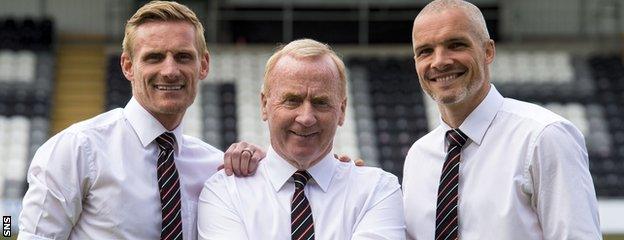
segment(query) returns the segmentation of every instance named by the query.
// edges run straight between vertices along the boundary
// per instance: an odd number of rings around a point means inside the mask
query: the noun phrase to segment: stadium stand
[[[26,181],[26,170],[36,150],[49,136],[49,125],[54,69],[54,58],[52,41],[54,32],[51,20],[47,19],[40,20],[27,18],[21,19],[8,18],[0,20],[0,155],[4,156],[0,161],[0,213],[12,215],[16,220],[21,208],[21,200],[27,186]]]

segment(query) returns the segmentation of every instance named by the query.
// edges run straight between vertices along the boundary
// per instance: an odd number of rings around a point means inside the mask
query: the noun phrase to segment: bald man
[[[483,16],[479,9],[468,2],[457,0],[438,0],[430,3],[421,11],[414,21],[412,38],[415,64],[421,87],[436,103],[441,116],[440,125],[415,143],[411,148],[406,158],[403,183],[406,224],[409,238],[421,239],[601,239],[596,196],[588,166],[587,152],[582,134],[571,122],[537,105],[503,97],[490,82],[489,65],[495,60],[495,42],[490,39]]]

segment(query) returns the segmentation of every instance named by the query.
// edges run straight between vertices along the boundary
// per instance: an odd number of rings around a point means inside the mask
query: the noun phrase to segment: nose
[[[449,54],[446,50],[442,49],[436,49],[433,54],[433,58],[432,62],[431,67],[437,70],[444,70],[448,68],[453,63],[452,59],[447,55]]]
[[[299,107],[299,111],[295,119],[296,122],[306,127],[310,127],[314,125],[317,121],[314,108],[313,107],[311,103],[307,102],[303,104],[303,105]]]
[[[178,64],[175,60],[173,56],[172,57],[170,53],[163,62],[161,69],[161,75],[167,79],[172,80],[177,79],[180,74],[180,70]]]

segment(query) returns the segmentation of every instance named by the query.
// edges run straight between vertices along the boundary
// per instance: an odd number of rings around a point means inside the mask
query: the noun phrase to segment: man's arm
[[[533,154],[529,156],[532,161],[530,171],[532,176],[534,191],[532,202],[536,210],[544,235],[544,239],[601,239],[601,234],[599,224],[598,209],[595,191],[588,165],[588,158],[584,140],[581,132],[569,123],[555,123],[546,127],[536,141]]]
[[[39,148],[32,161],[27,176],[29,187],[23,199],[23,209],[19,217],[20,227],[19,239],[67,239],[82,210],[83,187],[88,184],[87,177],[90,173],[90,150],[85,139],[71,133],[63,133],[51,139]]]
[[[405,224],[403,206],[402,193],[397,178],[386,172],[377,185],[375,191],[373,198],[373,205],[367,211],[354,230],[353,235],[351,239],[356,240],[374,239],[379,240],[379,239],[396,240],[405,239]]]
[[[205,184],[200,195],[198,203],[198,239],[202,240],[207,239],[211,239],[218,240],[222,239],[237,240],[244,240],[248,239],[246,233],[243,221],[234,207],[232,198],[227,189],[228,177],[220,171],[211,177]]]

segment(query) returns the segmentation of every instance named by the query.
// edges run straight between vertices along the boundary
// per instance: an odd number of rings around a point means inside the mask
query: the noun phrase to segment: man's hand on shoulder
[[[266,152],[261,148],[253,144],[242,141],[237,143],[233,143],[225,152],[224,157],[224,164],[219,167],[219,169],[225,169],[226,175],[230,176],[234,174],[238,177],[250,176],[254,174],[258,166],[258,163],[266,156]]]
[[[352,159],[348,156],[344,154],[338,155],[339,154],[334,154],[334,157],[340,161],[343,162],[350,162],[351,160]],[[365,166],[365,164],[364,160],[360,159],[358,159],[354,161],[354,162],[356,166]]]

